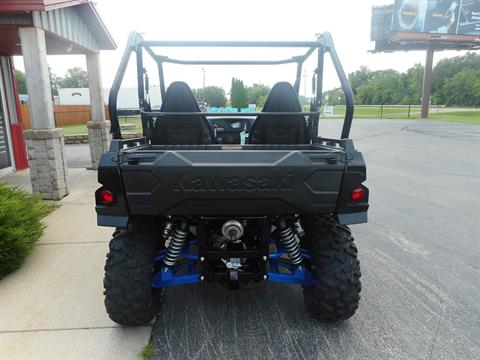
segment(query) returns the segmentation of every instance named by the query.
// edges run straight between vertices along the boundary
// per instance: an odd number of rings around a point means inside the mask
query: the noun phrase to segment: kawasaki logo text
[[[291,171],[284,175],[276,172],[268,176],[199,176],[186,172],[182,173],[176,172],[174,178],[173,191],[187,191],[191,192],[210,191],[241,192],[256,191],[268,192],[283,191],[290,191],[294,190],[295,176]]]

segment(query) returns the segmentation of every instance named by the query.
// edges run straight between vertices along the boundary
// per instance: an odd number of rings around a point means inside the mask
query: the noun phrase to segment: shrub
[[[31,195],[19,189],[8,186],[4,184],[0,184],[0,279],[19,267],[32,248],[34,242],[39,239],[43,232],[44,226],[41,221],[43,217],[53,210],[53,206],[46,203],[39,198]]]

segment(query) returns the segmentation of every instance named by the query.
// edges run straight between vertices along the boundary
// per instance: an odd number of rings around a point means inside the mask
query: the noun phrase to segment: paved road
[[[442,123],[438,122],[361,120],[354,125],[352,134],[356,145],[365,155],[368,167],[368,185],[371,190],[370,223],[352,227],[359,249],[363,275],[362,301],[357,314],[347,322],[337,325],[324,325],[311,319],[305,310],[301,290],[293,285],[251,284],[237,292],[231,292],[219,286],[192,286],[168,290],[164,310],[156,320],[153,337],[156,359],[182,359],[187,358],[210,359],[224,358],[239,359],[410,359],[441,358],[480,359],[480,130],[478,126]],[[339,122],[326,120],[321,126],[321,132],[327,136],[338,135],[332,131]]]
[[[224,358],[241,359],[382,359],[386,358],[405,359],[445,358],[480,359],[480,219],[480,126],[418,121],[362,120],[355,123],[351,133],[356,145],[365,155],[368,169],[368,185],[371,190],[371,204],[369,224],[352,226],[360,254],[363,288],[360,308],[353,318],[339,325],[324,325],[310,318],[304,307],[301,289],[294,286],[267,284],[251,284],[237,292],[231,292],[220,286],[191,286],[168,290],[164,309],[155,322],[153,338],[156,359],[180,359],[187,358],[210,359]],[[88,145],[67,146],[68,163],[73,167],[88,166]],[[340,121],[323,121],[319,130],[326,137],[338,135]]]

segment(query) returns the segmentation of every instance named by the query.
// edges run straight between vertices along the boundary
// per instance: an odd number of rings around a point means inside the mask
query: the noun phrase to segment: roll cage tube
[[[209,113],[208,116],[233,116],[283,115],[300,115],[309,116],[310,140],[315,141],[317,134],[322,98],[324,53],[329,53],[346,99],[346,111],[340,139],[345,139],[349,137],[354,110],[353,93],[337,54],[330,33],[324,33],[319,36],[316,41],[305,41],[301,42],[289,41],[146,41],[139,33],[133,32],[129,36],[126,48],[124,52],[109,95],[109,109],[111,124],[111,131],[113,139],[122,139],[118,118],[117,99],[121,84],[132,53],[136,53],[137,72],[139,107],[139,112],[141,116],[144,136],[150,140],[152,123],[151,116],[197,116],[206,114],[197,112],[187,113],[176,113],[156,111],[151,110],[149,101],[145,99],[143,59],[143,49],[158,64],[158,73],[162,99],[165,94],[165,83],[163,69],[163,63],[171,63],[185,65],[274,65],[296,63],[297,67],[295,85],[294,87],[298,95],[303,63],[317,50],[317,62],[315,90],[315,95],[309,112],[281,112],[243,113],[239,112],[225,113]],[[304,54],[287,59],[275,60],[180,60],[157,54],[153,51],[153,47],[226,47],[249,48],[309,48]]]

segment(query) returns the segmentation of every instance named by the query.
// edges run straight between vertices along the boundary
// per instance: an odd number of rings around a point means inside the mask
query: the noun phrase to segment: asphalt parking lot
[[[304,307],[301,289],[295,286],[252,283],[235,293],[217,285],[181,287],[167,290],[164,308],[155,322],[152,341],[155,359],[386,359],[454,359],[479,359],[480,355],[480,126],[424,121],[360,120],[354,123],[351,136],[366,158],[371,205],[368,224],[352,226],[361,261],[363,290],[361,304],[355,316],[342,324],[326,325],[311,319]],[[320,133],[326,136],[338,136],[340,121],[324,121],[320,126]],[[82,146],[75,148],[67,146],[70,166],[81,165],[72,155],[79,157],[80,151],[88,152],[88,147]]]

